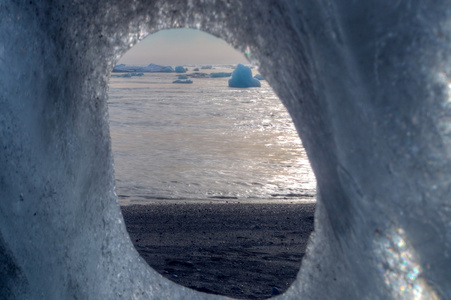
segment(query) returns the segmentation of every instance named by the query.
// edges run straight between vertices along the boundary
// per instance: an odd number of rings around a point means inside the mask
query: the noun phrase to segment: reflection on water
[[[176,76],[172,73],[145,73],[143,77],[121,78],[111,78],[109,98],[110,127],[115,165],[117,191],[122,205],[129,202],[162,199],[200,200],[233,199],[254,201],[260,199],[314,199],[316,182],[303,148],[288,113],[267,83],[262,81],[262,88],[236,89],[227,87],[227,78],[203,78],[193,79],[194,83],[181,85],[171,84]],[[214,72],[231,70],[214,69]]]

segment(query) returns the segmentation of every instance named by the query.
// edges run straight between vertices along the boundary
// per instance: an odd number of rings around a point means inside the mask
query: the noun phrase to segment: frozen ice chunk
[[[240,88],[253,87],[259,87],[261,86],[260,81],[252,77],[252,72],[250,68],[241,64],[238,64],[238,65],[232,74],[232,78],[228,80],[229,87],[236,87]]]
[[[199,71],[199,68],[194,68],[193,71]]]
[[[161,71],[158,72],[163,72],[168,73],[175,72],[173,68],[170,66],[166,66],[162,68]]]
[[[114,190],[114,169],[108,120],[107,85],[110,67],[127,48],[147,33],[170,27],[197,27],[225,38],[241,49],[250,48],[254,53],[248,58],[259,62],[262,72],[272,74],[273,86],[293,118],[318,179],[318,196],[314,233],[296,280],[287,292],[277,299],[449,299],[451,294],[451,211],[449,202],[451,170],[451,107],[449,91],[451,72],[449,4],[445,1],[379,1],[321,1],[281,1],[275,14],[273,0],[263,0],[251,10],[236,9],[236,0],[227,5],[219,1],[133,1],[83,1],[83,5],[65,4],[72,1],[32,1],[2,0],[0,6],[0,70],[7,70],[0,77],[0,294],[3,299],[191,299],[200,300],[225,298],[199,293],[166,280],[144,263],[130,242]],[[133,68],[121,64],[114,69],[118,72],[174,72],[173,68],[153,65]]]
[[[188,76],[186,75],[178,75],[177,78],[180,79],[188,79]]]
[[[124,64],[120,64],[118,65],[117,65],[113,68],[112,72],[128,72],[128,67]]]
[[[178,79],[178,80],[173,81],[173,83],[184,84],[189,84],[193,83],[193,81],[188,79],[186,80],[182,80]]]
[[[212,69],[212,66],[210,65],[206,65],[208,66],[202,66],[201,69]]]
[[[153,64],[149,64],[148,66],[138,69],[138,71],[145,72],[174,72],[174,69],[170,66],[164,66]]]
[[[185,73],[186,71],[186,69],[182,66],[176,66],[175,68],[175,72],[178,73]]]
[[[258,74],[254,76],[255,79],[260,80],[264,80],[264,77],[260,74]]]
[[[213,78],[229,77],[233,74],[232,73],[224,72],[212,72],[214,73],[210,73],[210,77]]]

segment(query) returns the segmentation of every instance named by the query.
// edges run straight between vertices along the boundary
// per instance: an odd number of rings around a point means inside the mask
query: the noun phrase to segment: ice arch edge
[[[108,74],[118,57],[143,34],[167,27],[188,26],[202,29],[223,38],[238,47],[249,46],[263,73],[286,105],[302,138],[318,180],[318,203],[315,232],[296,282],[281,298],[290,299],[391,299],[409,299],[418,294],[425,298],[450,299],[450,183],[450,92],[449,5],[414,1],[385,4],[375,0],[358,3],[347,1],[261,1],[250,10],[246,1],[26,1],[3,0],[0,4],[0,149],[0,251],[0,293],[11,298],[81,299],[187,299],[221,298],[192,291],[169,282],[148,267],[134,250],[125,230],[113,188],[113,172],[106,105]]]

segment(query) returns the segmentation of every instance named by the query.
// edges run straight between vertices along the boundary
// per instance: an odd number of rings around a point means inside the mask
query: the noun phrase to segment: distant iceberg
[[[129,72],[131,73],[126,73],[119,75],[112,75],[112,77],[118,77],[127,78],[131,78],[133,76],[141,76],[145,75],[141,72]]]
[[[185,73],[186,71],[186,69],[182,66],[176,66],[175,68],[175,72],[178,73]]]
[[[238,65],[232,74],[232,78],[228,80],[229,87],[236,87],[240,88],[253,87],[259,87],[261,86],[260,81],[252,77],[252,72],[250,68],[241,64],[238,64]]]
[[[119,64],[121,65],[118,65],[113,68],[113,72],[120,72],[124,73],[131,72],[175,72],[175,70],[170,66],[163,66],[154,64],[150,64],[147,66],[128,66],[124,64]]]
[[[264,77],[260,74],[258,74],[254,76],[254,78],[260,80],[264,80]]]
[[[158,72],[167,72],[165,73],[175,72],[173,68],[170,66],[166,66],[164,67],[159,71],[155,71]]]
[[[178,77],[176,78],[181,79],[188,79],[188,76],[186,75],[178,75]]]
[[[193,81],[188,79],[189,80],[177,80],[173,81],[173,83],[184,84],[189,84],[193,83]]]
[[[165,73],[171,72],[175,72],[175,70],[170,66],[164,66],[153,64],[149,64],[149,65],[144,67],[140,67],[140,69],[138,69],[138,71],[143,72],[167,72]]]
[[[127,66],[124,64],[120,64],[118,65],[117,65],[114,67],[112,72],[129,72],[128,70],[128,66]]]
[[[199,71],[199,68],[194,68],[193,71]]]
[[[228,77],[229,77],[233,74],[232,73],[222,72],[212,72],[214,73],[210,73],[210,77],[213,78]]]
[[[212,69],[212,66],[210,65],[206,65],[208,66],[202,66],[201,69]]]

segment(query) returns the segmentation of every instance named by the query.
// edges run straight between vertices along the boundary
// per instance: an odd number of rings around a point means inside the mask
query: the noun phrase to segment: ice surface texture
[[[253,87],[259,87],[261,86],[260,81],[252,77],[252,72],[250,68],[241,64],[238,64],[236,68],[232,73],[232,77],[228,82],[229,87],[236,87],[240,88]]]
[[[167,281],[142,261],[129,240],[114,191],[113,165],[108,127],[107,92],[109,74],[119,58],[129,47],[147,34],[164,28],[184,26],[201,29],[221,37],[243,51],[249,47],[252,61],[260,61],[259,70],[276,91],[290,112],[310,158],[318,183],[318,200],[315,230],[296,282],[280,299],[451,299],[451,185],[451,71],[450,67],[451,7],[447,1],[351,1],[345,0],[261,1],[250,10],[247,1],[190,1],[108,0],[82,1],[58,0],[22,1],[2,0],[0,4],[0,244],[0,296],[22,299],[217,299],[221,297],[195,292]]]

